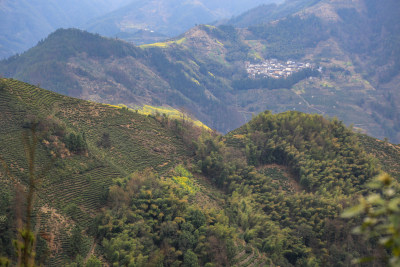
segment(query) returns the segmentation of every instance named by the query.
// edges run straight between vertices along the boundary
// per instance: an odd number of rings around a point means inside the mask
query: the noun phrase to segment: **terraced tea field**
[[[381,164],[382,169],[392,175],[400,181],[400,145],[391,144],[391,143],[376,139],[377,138],[370,137],[366,135],[359,135],[359,139],[361,144],[365,149],[369,153],[374,157],[378,159]]]
[[[34,220],[40,223],[40,230],[46,236],[53,235],[57,238],[52,239],[50,265],[55,266],[63,263],[65,259],[64,252],[70,231],[75,224],[85,229],[105,203],[108,188],[114,178],[125,176],[136,171],[150,168],[162,174],[187,158],[187,150],[180,137],[160,124],[155,118],[130,111],[106,105],[65,97],[16,80],[8,79],[0,79],[0,154],[9,168],[15,180],[7,179],[5,172],[0,169],[0,185],[12,192],[13,183],[20,182],[24,185],[27,181],[27,166],[22,138],[24,132],[28,130],[27,123],[36,120],[50,125],[38,134],[40,142],[36,150],[36,172],[44,167],[46,175],[37,187],[37,201]],[[68,153],[52,159],[51,152],[65,146],[66,136],[71,133],[84,134],[87,146],[87,153]],[[62,128],[63,136],[50,135],[52,127]],[[109,146],[100,146],[99,142],[104,134],[108,136]]]

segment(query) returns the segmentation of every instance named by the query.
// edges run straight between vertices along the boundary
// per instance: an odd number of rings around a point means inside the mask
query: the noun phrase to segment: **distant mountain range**
[[[121,33],[134,33],[141,30],[153,31],[171,37],[181,34],[191,28],[198,24],[210,23],[214,21],[232,17],[261,4],[265,4],[283,2],[280,0],[254,0],[248,1],[232,0],[228,2],[224,0],[211,1],[209,0],[192,0],[183,2],[178,0],[153,0],[149,1],[135,0],[128,5],[103,16],[90,20],[84,28],[90,32],[94,32],[105,36],[114,37]]]
[[[59,28],[78,28],[108,36],[122,38],[139,44],[159,41],[161,36],[165,39],[182,33],[196,24],[207,23],[224,18],[228,18],[263,3],[272,3],[282,1],[276,0],[230,1],[228,6],[225,0],[213,1],[178,1],[154,0],[150,1],[138,0],[115,0],[111,1],[99,0],[44,1],[34,0],[30,1],[24,0],[5,0],[0,2],[0,59],[25,51],[35,45],[49,34]],[[146,34],[142,39],[140,34],[134,34],[139,30],[147,30],[158,33],[158,35]]]
[[[286,0],[286,1],[279,3],[263,4],[242,13],[231,18],[221,20],[216,23],[216,25],[222,25],[227,24],[232,25],[236,27],[242,28],[247,27],[252,25],[256,25],[269,22],[280,19],[293,14],[299,11],[315,4],[322,0]]]
[[[400,142],[400,111],[397,104],[400,99],[398,87],[400,76],[400,39],[399,6],[395,0],[389,0],[382,3],[376,0],[334,1],[289,1],[290,6],[272,6],[276,15],[270,15],[270,8],[255,9],[232,19],[231,23],[249,26],[237,29],[230,25],[211,26],[200,25],[169,41],[136,47],[123,41],[104,38],[77,30],[59,30],[32,49],[19,56],[0,62],[0,73],[4,76],[17,78],[67,95],[95,101],[133,106],[145,104],[166,105],[185,109],[210,126],[222,132],[226,132],[235,128],[251,118],[252,114],[268,109],[277,112],[292,110],[316,113],[338,118],[360,130],[380,138],[388,137],[394,142]],[[311,62],[322,69],[320,77],[296,76],[278,82],[262,78],[255,81],[250,80],[245,66],[250,62],[258,63],[273,57],[281,61]],[[268,20],[260,24],[263,11]]]
[[[106,13],[127,3],[130,0],[117,0],[113,1],[97,0],[84,0],[80,1],[74,0],[65,1],[15,0],[4,0],[0,2],[0,58],[4,58],[24,51],[32,47],[39,41],[58,28],[63,27],[79,27],[88,20]]]

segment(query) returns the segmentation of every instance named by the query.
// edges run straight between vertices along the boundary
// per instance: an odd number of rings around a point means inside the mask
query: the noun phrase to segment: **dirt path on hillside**
[[[90,257],[90,256],[94,254],[94,250],[95,250],[97,244],[96,240],[94,240],[90,249],[88,253],[85,258],[84,262],[86,265],[86,263]]]
[[[319,112],[320,114],[325,115],[325,112],[317,108],[312,105],[300,94],[295,93],[307,106],[308,108],[313,109]]]

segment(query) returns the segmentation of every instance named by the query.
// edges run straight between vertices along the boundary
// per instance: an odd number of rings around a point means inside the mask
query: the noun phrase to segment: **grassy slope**
[[[50,149],[43,144],[38,145],[37,156],[37,165],[39,169],[49,163],[51,167],[38,187],[38,196],[34,213],[34,222],[41,222],[38,231],[41,238],[45,239],[50,250],[50,257],[46,264],[50,266],[58,266],[71,262],[66,252],[69,248],[69,237],[71,229],[75,224],[87,230],[94,218],[105,207],[108,188],[115,178],[124,177],[132,172],[149,168],[161,175],[168,173],[177,164],[190,159],[190,152],[177,135],[162,126],[154,117],[143,115],[138,112],[117,107],[85,101],[64,96],[12,79],[1,79],[0,88],[0,155],[4,158],[14,177],[24,185],[27,180],[27,167],[22,141],[23,125],[32,116],[50,121],[55,121],[66,126],[66,136],[70,133],[85,133],[88,146],[88,155],[73,154],[51,161]],[[196,175],[191,183],[195,185],[197,190],[193,197],[193,203],[204,209],[223,209],[226,196],[212,185],[209,180],[200,175]],[[0,205],[0,217],[9,216],[9,209],[14,197],[14,180],[8,179],[4,172],[0,172],[1,193],[8,198]],[[239,237],[236,247],[243,257],[234,259],[234,262],[240,262],[247,258],[248,263],[257,262],[261,263],[267,261],[266,256],[253,247],[250,253],[245,251],[246,243]],[[111,147],[106,149],[97,145],[105,131],[110,135]],[[84,253],[89,253],[95,242],[90,236],[85,234],[83,241]],[[2,253],[13,250],[8,243],[12,240],[5,240],[9,242],[0,249]],[[11,215],[7,222],[12,229],[16,226]],[[58,148],[63,140],[58,140]],[[16,238],[10,235],[10,239]]]
[[[1,83],[6,87],[0,90],[0,153],[10,168],[15,177],[24,184],[27,178],[27,165],[24,155],[22,142],[23,124],[27,117],[31,115],[48,119],[56,120],[66,125],[66,132],[85,132],[89,150],[88,155],[73,155],[51,163],[49,150],[42,144],[38,145],[37,156],[37,166],[44,166],[49,161],[52,166],[43,180],[39,188],[39,205],[36,210],[36,214],[42,218],[41,222],[43,235],[55,234],[55,239],[49,240],[54,264],[60,261],[63,254],[56,251],[61,248],[63,238],[71,225],[76,224],[86,227],[93,217],[104,203],[104,197],[113,178],[122,176],[146,168],[151,168],[161,174],[168,170],[187,157],[187,152],[182,142],[176,135],[162,127],[159,122],[150,117],[104,105],[66,97],[14,80],[2,79]],[[98,147],[97,143],[104,132],[109,133],[111,144],[109,149]],[[5,179],[4,172],[1,179],[2,186],[11,186],[10,179]],[[73,206],[79,207],[74,211]]]
[[[142,104],[157,105],[166,104],[176,108],[184,107],[209,126],[223,132],[238,127],[242,122],[238,114],[233,108],[228,106],[233,99],[226,94],[230,87],[220,76],[216,77],[206,71],[209,60],[196,58],[190,51],[179,45],[183,40],[141,49],[120,40],[109,39],[73,29],[59,30],[52,34],[45,40],[19,57],[14,57],[2,62],[0,69],[1,76],[12,77],[33,84],[39,84],[44,88],[70,96],[104,103],[117,104],[124,104],[132,107]],[[209,69],[212,74],[214,68],[221,71],[221,65]]]
[[[400,181],[400,146],[383,141],[377,139],[366,135],[359,135],[360,142],[365,149],[367,151],[374,157],[378,160],[383,170],[389,173]]]

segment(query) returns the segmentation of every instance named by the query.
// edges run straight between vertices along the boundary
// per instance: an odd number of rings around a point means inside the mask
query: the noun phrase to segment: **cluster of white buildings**
[[[248,74],[250,78],[262,77],[283,78],[287,77],[294,73],[306,68],[315,68],[315,65],[312,63],[297,62],[289,60],[285,62],[279,61],[276,59],[269,59],[257,64],[251,64],[250,62],[246,62],[246,69]]]

